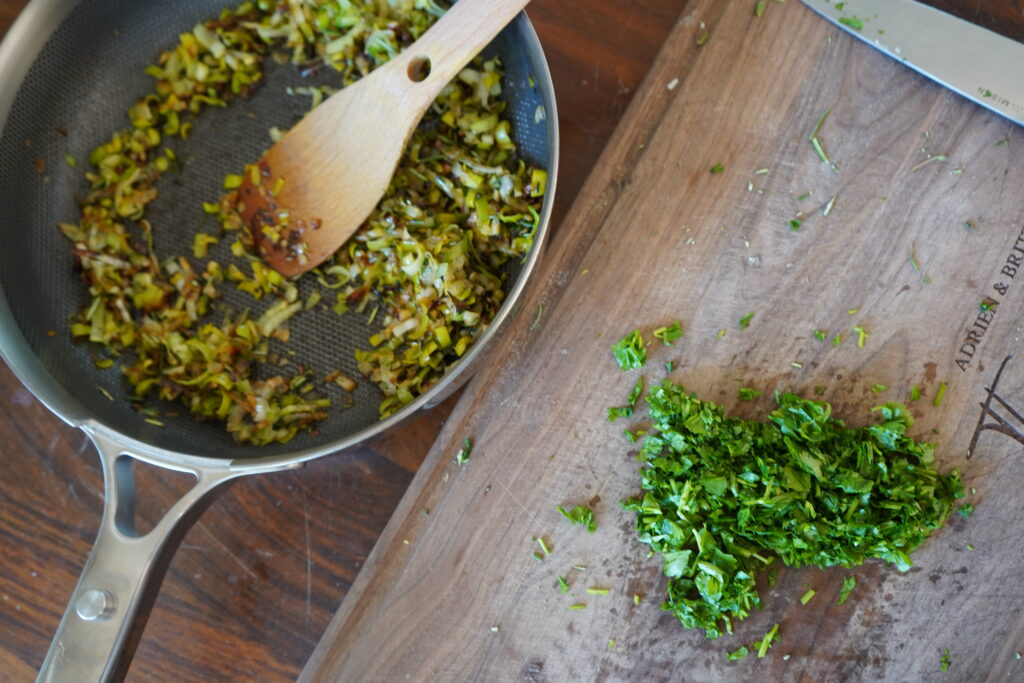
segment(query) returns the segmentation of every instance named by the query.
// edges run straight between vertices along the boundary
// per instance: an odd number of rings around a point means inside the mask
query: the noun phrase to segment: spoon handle
[[[530,0],[460,0],[454,4],[429,30],[385,67],[394,73],[401,72],[408,81],[408,97],[419,97],[424,111],[447,84],[523,10]]]

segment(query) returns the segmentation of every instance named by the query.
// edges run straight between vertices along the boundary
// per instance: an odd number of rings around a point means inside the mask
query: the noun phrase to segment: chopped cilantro
[[[866,341],[870,335],[867,332],[862,326],[855,326],[852,330],[858,334],[857,347],[859,348],[863,348]]]
[[[766,3],[762,0],[758,0],[755,5],[755,9],[754,10],[755,16],[759,18],[763,16],[766,7]]]
[[[677,340],[683,336],[681,321],[677,320],[673,325],[655,329],[653,333],[654,336],[662,341],[664,345],[671,346],[673,342]]]
[[[853,575],[844,576],[842,587],[841,587],[837,604],[841,606],[846,602],[856,585],[856,577]]]
[[[804,594],[800,599],[801,604],[805,605],[809,603],[813,598],[816,594],[816,590],[810,589],[804,593]]]
[[[881,393],[887,390],[889,386],[882,384],[874,384],[871,389],[873,393]]]
[[[945,648],[944,653],[940,661],[940,671],[945,672],[949,670],[951,664],[949,648]]]
[[[739,323],[739,329],[742,330],[748,328],[756,312],[751,312],[742,317]]]
[[[734,651],[726,654],[726,658],[730,661],[734,661],[745,658],[749,655],[749,651],[746,646],[742,646]]]
[[[612,351],[620,367],[624,370],[638,369],[644,365],[646,361],[646,350],[644,346],[643,340],[638,330],[634,330],[613,346]]]
[[[933,406],[938,407],[940,406],[942,402],[947,389],[947,385],[945,382],[941,382],[936,393],[935,397],[933,401]]]
[[[974,505],[970,503],[964,503],[959,506],[957,510],[958,513],[965,518],[970,518],[974,511]]]
[[[741,387],[738,391],[739,400],[746,401],[754,400],[763,394],[764,392],[747,387]]]
[[[725,166],[721,164],[715,164],[710,170],[710,174],[716,174],[720,173],[725,170]]]
[[[567,609],[574,610],[580,610],[585,609],[586,605],[582,603],[575,603],[577,604],[570,605]]]
[[[906,406],[889,402],[875,409],[879,422],[864,428],[848,428],[833,417],[829,404],[776,391],[777,406],[766,423],[727,416],[721,406],[702,400],[669,379],[648,389],[645,400],[651,425],[639,451],[641,494],[622,503],[635,514],[638,538],[662,556],[664,573],[668,577],[666,606],[686,628],[702,628],[709,637],[717,637],[762,604],[755,576],[779,560],[786,566],[855,566],[870,558],[882,559],[905,571],[912,567],[910,553],[943,525],[964,493],[958,470],[944,475],[935,470],[934,445],[907,437],[912,421]],[[757,651],[767,651],[775,633],[762,640]],[[855,516],[825,512],[856,510]]]
[[[629,406],[635,408],[636,403],[643,391],[644,387],[644,381],[642,376],[637,379],[637,380],[632,391],[631,392],[628,399]]]
[[[726,334],[726,330],[727,329],[724,328],[720,329],[716,336],[719,338],[723,338]]]
[[[564,577],[557,575],[559,591],[564,594],[569,594],[570,586]]]
[[[634,407],[626,405],[628,406],[617,406],[608,408],[607,418],[610,423],[620,418],[629,418],[633,416],[634,412]]]
[[[796,218],[790,219],[789,223],[790,229],[794,231],[798,231],[802,225],[802,221]]]
[[[814,337],[820,341],[824,341],[827,335],[827,331],[823,329],[818,329],[814,331]]]
[[[708,42],[710,38],[710,34],[708,31],[704,31],[697,37],[696,42],[698,47],[704,46]]]
[[[542,536],[539,536],[534,539],[537,542],[545,556],[550,556],[550,551]]]
[[[836,334],[834,338],[833,337],[832,345],[836,347],[840,346],[842,342],[842,338],[841,334]]]
[[[665,366],[666,372],[669,373],[673,372],[674,368],[674,364],[673,361],[669,360],[670,361],[666,361]]]
[[[471,439],[467,438],[464,441],[463,447],[459,450],[455,457],[455,462],[460,466],[467,462],[470,456],[473,446]]]
[[[779,624],[775,624],[765,635],[761,640],[754,643],[757,648],[757,658],[764,658],[773,644],[778,632]]]
[[[557,510],[571,522],[576,525],[587,526],[588,532],[592,533],[596,531],[596,523],[594,517],[593,511],[585,506],[577,505],[570,512],[558,505]]]
[[[916,384],[911,387],[910,391],[910,395],[909,399],[911,402],[919,400],[921,397],[921,391],[918,385]]]
[[[586,593],[593,595],[606,595],[610,593],[610,589],[594,587],[590,587],[586,589]]]
[[[639,605],[642,599],[640,594],[634,594],[633,599],[634,606],[635,605]]]
[[[859,31],[863,29],[864,23],[861,19],[854,17],[840,17],[838,21],[842,24],[849,27]]]

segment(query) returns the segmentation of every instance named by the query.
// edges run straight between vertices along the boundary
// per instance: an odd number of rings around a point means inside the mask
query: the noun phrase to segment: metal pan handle
[[[133,521],[136,489],[132,472],[132,456],[113,440],[87,430],[99,452],[104,474],[105,498],[102,520],[91,552],[36,680],[75,683],[120,680],[125,674],[170,560],[184,535],[213,498],[212,494],[246,472],[233,469],[227,461],[221,466],[180,468],[196,477],[196,485],[171,507],[149,533],[140,536]]]

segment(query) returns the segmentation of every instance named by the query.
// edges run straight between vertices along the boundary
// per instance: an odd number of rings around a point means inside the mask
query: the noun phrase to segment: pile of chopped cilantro
[[[644,495],[624,502],[626,508],[636,512],[639,539],[661,554],[668,579],[668,600],[664,605],[688,628],[702,628],[713,639],[761,604],[755,574],[778,559],[789,566],[855,566],[870,558],[879,558],[904,571],[911,567],[910,553],[934,530],[941,527],[964,491],[958,470],[942,475],[935,468],[934,445],[906,436],[912,421],[904,406],[891,402],[874,409],[881,421],[869,427],[852,429],[832,417],[828,403],[805,399],[791,393],[776,393],[777,406],[766,423],[726,416],[719,405],[699,399],[668,379],[647,395],[651,425],[639,455]]]

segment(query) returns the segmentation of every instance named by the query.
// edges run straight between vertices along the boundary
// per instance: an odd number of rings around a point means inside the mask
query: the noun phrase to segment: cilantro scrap
[[[564,577],[559,575],[557,577],[559,590],[564,594],[569,594],[570,586]]]
[[[681,321],[677,320],[673,325],[658,328],[653,331],[653,335],[662,341],[664,345],[671,346],[673,342],[677,340],[683,336]]]
[[[840,606],[845,603],[852,592],[856,584],[856,577],[852,575],[844,577],[842,586],[839,595],[837,604]]]
[[[557,510],[571,522],[576,525],[586,526],[588,531],[592,533],[596,531],[596,524],[593,511],[585,506],[577,505],[570,511],[564,510],[566,509],[558,505]]]
[[[754,400],[762,395],[762,391],[757,390],[747,387],[741,387],[738,391],[739,400],[746,401]]]
[[[646,363],[646,351],[643,340],[638,330],[634,330],[617,343],[612,346],[612,351],[621,369],[626,370],[638,369]]]
[[[640,448],[642,495],[623,502],[624,507],[636,513],[639,540],[661,554],[668,579],[666,608],[687,628],[703,628],[709,637],[717,637],[762,604],[755,575],[778,560],[788,566],[855,566],[870,558],[879,558],[906,572],[911,566],[910,553],[946,521],[964,491],[958,470],[942,475],[936,470],[933,444],[917,441],[906,435],[913,422],[904,405],[889,402],[875,409],[879,423],[855,430],[832,418],[829,403],[776,392],[777,406],[766,423],[726,416],[722,407],[699,399],[669,379],[650,389],[646,397],[651,427]],[[767,635],[758,652],[771,646]]]
[[[773,644],[778,632],[779,624],[775,624],[765,635],[761,640],[754,643],[757,648],[757,658],[764,658]]]
[[[964,503],[958,507],[957,511],[962,517],[966,518],[970,518],[974,511],[974,505],[970,503]]]
[[[756,312],[751,312],[742,317],[739,323],[739,329],[742,330],[748,328]]]
[[[730,661],[734,661],[748,657],[749,651],[746,646],[742,646],[734,651],[726,654],[726,659]]]
[[[455,462],[460,466],[467,462],[472,451],[473,445],[471,439],[467,437],[464,441],[463,448],[459,450],[455,457]]]
[[[951,664],[949,648],[945,648],[944,653],[940,661],[940,671],[945,672],[949,670]]]

